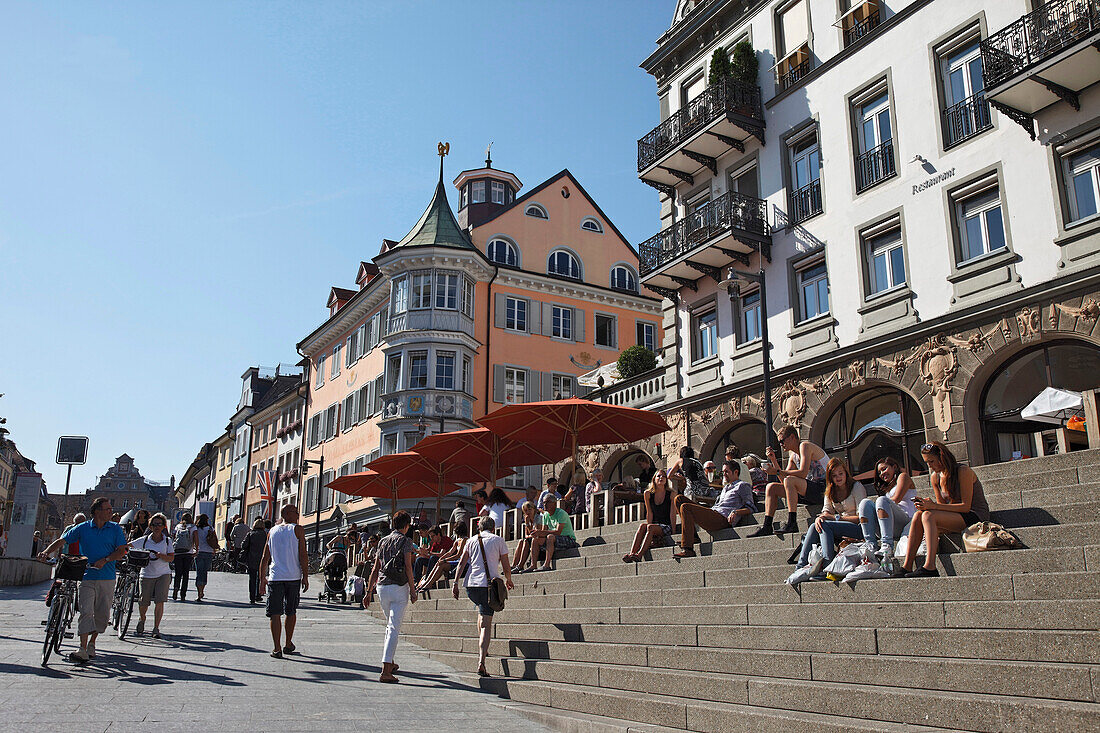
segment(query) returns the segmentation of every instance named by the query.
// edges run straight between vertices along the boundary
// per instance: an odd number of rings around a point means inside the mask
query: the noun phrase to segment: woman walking
[[[206,514],[200,514],[195,527],[195,583],[197,591],[196,602],[202,602],[204,598],[204,589],[207,583],[209,570],[212,564],[213,554],[219,547],[219,542]]]
[[[141,508],[136,512],[128,534],[128,539],[135,540],[145,536],[149,532],[150,518],[150,512]]]
[[[413,557],[416,553],[416,545],[407,537],[412,518],[406,511],[397,511],[392,518],[393,531],[379,543],[377,555],[368,583],[368,589],[363,601],[364,609],[369,606],[373,592],[377,590],[380,606],[386,618],[387,622],[382,661],[382,668],[379,683],[399,683],[398,678],[394,674],[399,667],[393,661],[404,613],[409,603],[416,603],[417,592],[413,579]]]
[[[192,565],[195,542],[195,527],[190,513],[185,513],[173,532],[174,566],[175,573],[172,596],[173,600],[185,601],[188,589],[189,573]]]
[[[241,561],[246,567],[249,579],[249,601],[250,605],[258,604],[262,598],[259,592],[260,568],[267,539],[267,535],[263,518],[257,517],[243,542],[241,550]]]
[[[155,604],[152,638],[160,638],[160,627],[171,577],[171,565],[174,555],[167,533],[167,519],[164,514],[158,513],[149,520],[149,532],[139,539],[134,540],[131,546],[135,549],[150,550],[151,556],[149,564],[141,570],[140,577],[141,593],[139,603],[140,618],[136,630],[136,635],[140,636],[144,633],[146,617],[150,603]]]
[[[477,536],[466,543],[457,571],[455,582],[452,586],[454,599],[458,598],[459,592],[457,579],[464,576],[467,595],[478,609],[479,655],[478,675],[488,677],[485,662],[492,636],[492,619],[494,612],[489,605],[489,579],[500,578],[502,569],[508,590],[514,589],[509,561],[507,544],[504,539],[494,533],[495,523],[491,516],[479,518]]]

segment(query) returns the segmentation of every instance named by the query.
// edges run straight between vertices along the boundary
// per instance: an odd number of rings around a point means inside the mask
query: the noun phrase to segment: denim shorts
[[[270,618],[283,615],[290,617],[295,617],[300,598],[301,580],[292,581],[275,581],[268,583],[268,592],[265,615]]]
[[[467,587],[466,592],[469,599],[474,603],[478,610],[479,615],[492,617],[495,611],[489,606],[489,591],[488,587]]]

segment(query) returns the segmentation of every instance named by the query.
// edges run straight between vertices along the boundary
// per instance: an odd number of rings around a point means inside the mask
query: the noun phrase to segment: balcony
[[[723,279],[720,270],[735,261],[748,265],[750,252],[758,251],[770,261],[771,236],[768,222],[766,201],[734,192],[727,192],[659,233],[639,246],[642,279],[655,293],[685,287],[696,289],[695,281],[703,274],[712,276],[717,280]]]
[[[708,88],[638,141],[637,168],[642,181],[668,194],[678,182],[694,183],[694,174],[704,168],[709,168],[713,176],[717,174],[717,158],[733,148],[743,152],[749,135],[764,143],[764,123],[760,87],[734,79],[726,79]]]
[[[788,219],[791,226],[796,225],[818,214],[823,211],[820,179],[814,179],[804,186],[793,191],[790,198],[790,213]]]
[[[460,391],[429,388],[406,388],[384,394],[381,398],[381,413],[378,419],[382,425],[393,421],[424,418],[435,420],[442,418],[472,421],[472,401],[470,396]]]
[[[775,66],[777,92],[785,91],[795,85],[814,68],[812,52],[808,44],[804,43],[783,57]]]
[[[880,182],[896,175],[894,152],[892,140],[888,140],[863,153],[858,155],[855,162],[856,184],[857,193],[864,191]]]
[[[868,35],[875,28],[880,25],[882,14],[878,4],[878,0],[864,0],[855,4],[834,23],[841,28],[845,48],[849,47]]]
[[[982,41],[981,49],[987,100],[996,108],[1022,124],[1033,134],[1031,119],[1036,112],[1061,100],[1079,111],[1078,92],[1100,80],[1100,62],[1096,46],[1100,41],[1100,0],[1049,0],[1044,5]]]
[[[391,316],[387,325],[385,336],[389,337],[406,332],[435,331],[452,331],[461,332],[474,337],[474,324],[471,318],[457,311],[424,309],[426,310],[414,310]]]
[[[988,103],[985,99],[983,92],[979,92],[942,111],[945,148],[949,148],[962,142],[992,127]]]
[[[663,383],[664,367],[657,368],[604,387],[589,394],[588,398],[610,404],[641,409],[650,409],[664,401],[665,396]]]

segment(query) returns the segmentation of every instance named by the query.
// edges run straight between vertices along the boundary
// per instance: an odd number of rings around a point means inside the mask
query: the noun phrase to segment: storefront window
[[[911,473],[923,473],[925,468],[920,456],[919,449],[924,440],[924,422],[919,406],[909,395],[891,387],[874,387],[862,391],[848,398],[827,420],[822,446],[830,456],[845,458],[854,474],[873,470],[879,459],[888,456],[893,457]]]

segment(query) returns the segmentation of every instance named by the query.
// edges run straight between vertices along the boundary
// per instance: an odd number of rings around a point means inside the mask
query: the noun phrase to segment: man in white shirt
[[[292,641],[296,620],[296,612],[300,599],[299,584],[301,592],[308,591],[308,556],[306,548],[304,529],[298,524],[299,512],[295,505],[286,505],[281,510],[282,521],[269,532],[260,566],[259,596],[263,596],[269,584],[271,591],[267,599],[266,614],[269,618],[274,647],[270,656],[281,659],[284,653],[293,653],[296,648]],[[286,642],[281,644],[282,618],[285,614]]]
[[[506,586],[511,591],[514,587],[512,579],[507,545],[504,539],[494,533],[495,523],[492,517],[480,517],[478,524],[479,533],[467,542],[457,568],[456,581],[452,586],[454,599],[458,599],[459,593],[457,579],[463,577],[468,566],[470,571],[464,576],[467,596],[478,607],[479,655],[478,674],[483,677],[489,676],[485,668],[485,661],[492,636],[492,622],[494,611],[489,605],[489,584],[491,578],[500,578],[502,570]]]

